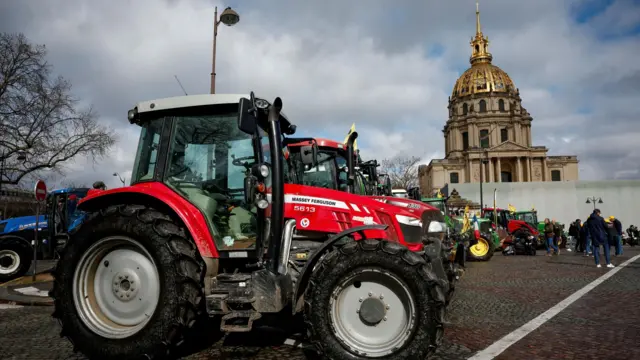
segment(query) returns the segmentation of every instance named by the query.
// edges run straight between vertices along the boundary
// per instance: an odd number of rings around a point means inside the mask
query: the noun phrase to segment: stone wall
[[[533,206],[538,212],[538,216],[541,220],[547,217],[566,223],[571,222],[578,218],[584,221],[593,210],[593,204],[585,204],[588,197],[602,198],[604,204],[595,204],[605,216],[613,215],[621,221],[625,229],[631,224],[640,225],[640,181],[614,181],[572,181],[550,182],[510,183],[483,183],[483,198],[485,206],[492,206],[494,189],[497,189],[497,203],[498,207],[506,208],[509,203],[519,210],[529,209]],[[462,197],[474,201],[480,201],[479,190],[479,184],[449,184],[441,191],[447,194],[455,188]]]

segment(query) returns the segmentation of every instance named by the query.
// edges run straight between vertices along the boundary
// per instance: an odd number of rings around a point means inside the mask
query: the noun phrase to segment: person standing
[[[575,242],[575,251],[578,252],[582,252],[584,247],[582,240],[580,236],[580,225],[581,227],[580,219],[577,219],[570,225],[569,230],[569,235]]]
[[[602,246],[604,250],[605,260],[607,264],[607,267],[611,268],[615,267],[610,263],[610,251],[608,241],[607,226],[604,220],[601,216],[601,213],[599,209],[595,209],[587,221],[585,225],[588,229],[593,246],[593,254],[597,268],[601,268],[600,259],[600,246]]]
[[[551,250],[553,247],[554,251],[554,255],[557,255],[559,252],[558,248],[554,242],[554,238],[555,234],[553,225],[548,218],[545,219],[544,232],[545,237],[546,241],[545,245],[546,243],[547,256],[551,256]]]
[[[551,222],[553,227],[554,235],[554,244],[556,245],[557,251],[559,254],[559,249],[563,244],[563,237],[562,239],[563,229],[559,223],[558,224],[554,218]],[[564,244],[565,246],[566,248],[566,244]],[[570,248],[569,251],[571,251]]]
[[[610,219],[611,218],[605,218],[604,220],[606,225],[608,242],[609,250],[611,254],[611,247],[615,247],[615,237],[616,239],[617,232],[613,223]],[[614,256],[616,256],[615,254],[614,252]]]
[[[616,232],[614,236],[615,254],[617,256],[621,256],[623,252],[622,243],[622,237],[623,231],[621,222],[613,216],[610,216],[609,219],[615,229]]]
[[[592,255],[592,244],[589,232],[587,226],[585,226],[586,221],[585,223],[581,223],[580,234],[582,240],[583,238],[584,248],[584,256],[588,257]]]

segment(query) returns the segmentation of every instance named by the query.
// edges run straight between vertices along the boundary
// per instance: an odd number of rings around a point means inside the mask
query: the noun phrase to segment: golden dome
[[[456,82],[452,93],[452,97],[459,97],[473,94],[494,92],[515,93],[516,89],[514,84],[509,75],[497,66],[488,62],[486,63],[479,63],[473,64],[471,68],[467,69]]]
[[[470,44],[472,49],[472,54],[470,58],[471,67],[464,72],[456,82],[452,93],[452,97],[457,97],[480,93],[498,92],[507,93],[515,93],[516,89],[513,82],[506,72],[491,63],[492,59],[492,55],[488,51],[489,39],[481,32],[480,15],[478,4],[476,4],[476,34],[471,40]]]

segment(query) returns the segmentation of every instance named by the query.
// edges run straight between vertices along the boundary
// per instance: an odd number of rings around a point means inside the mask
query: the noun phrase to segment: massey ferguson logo
[[[293,197],[291,202],[300,203],[307,203],[319,205],[334,206],[334,208],[337,204],[336,201],[321,199],[311,198]]]

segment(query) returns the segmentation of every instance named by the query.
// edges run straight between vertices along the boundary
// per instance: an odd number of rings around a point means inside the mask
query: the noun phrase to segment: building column
[[[520,157],[516,157],[516,168],[517,178],[517,182],[521,182],[523,181],[522,170],[522,166],[521,162]]]
[[[489,182],[494,182],[495,171],[494,164],[494,160],[493,158],[489,158]]]
[[[527,182],[531,182],[532,181],[531,166],[531,159],[530,157],[526,157],[526,163],[527,177]]]
[[[547,159],[548,158],[544,157],[542,159],[542,181],[548,181],[548,177],[547,172],[548,172],[547,165]]]
[[[502,158],[498,157],[496,159],[496,175],[497,177],[496,182],[500,183],[501,181],[501,159]]]

